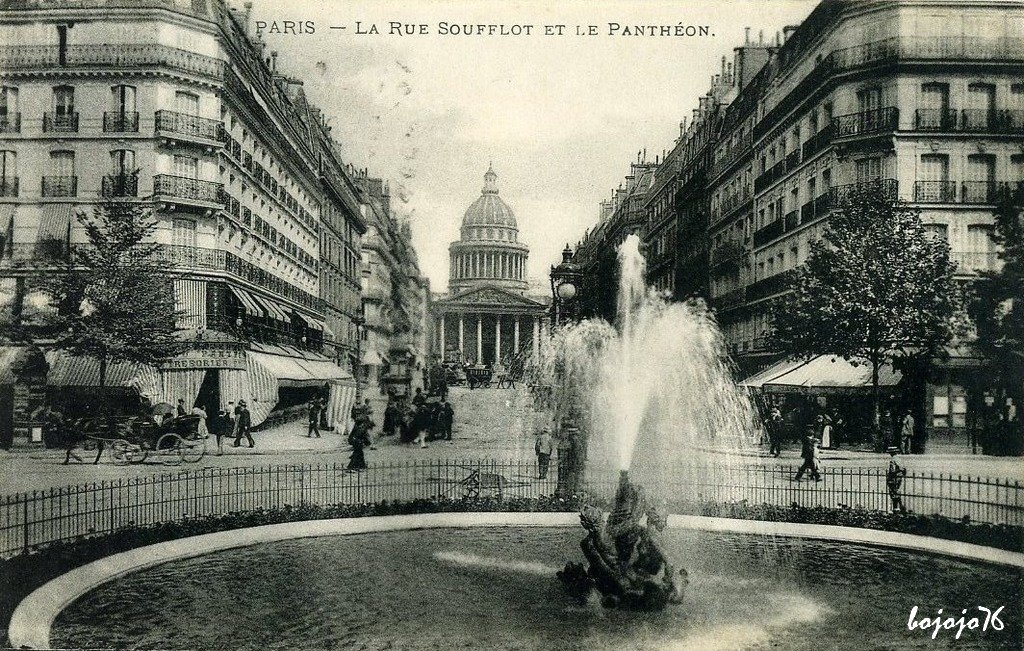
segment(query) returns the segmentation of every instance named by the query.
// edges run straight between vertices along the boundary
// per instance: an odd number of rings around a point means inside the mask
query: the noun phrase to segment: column
[[[460,312],[458,323],[458,345],[460,356],[464,357],[464,315]]]
[[[495,339],[495,364],[499,364],[501,361],[501,357],[500,353],[501,349],[501,316],[500,314],[496,316]]]
[[[478,364],[483,364],[482,329],[482,314],[478,314],[477,319],[476,356],[475,362]]]
[[[520,345],[520,319],[519,315],[514,315],[513,334],[513,354],[518,354]]]
[[[533,317],[532,347],[533,356],[536,363],[539,359],[540,342],[539,317]]]
[[[445,316],[443,312],[440,317],[440,356],[443,363],[445,356],[446,347],[445,334]]]

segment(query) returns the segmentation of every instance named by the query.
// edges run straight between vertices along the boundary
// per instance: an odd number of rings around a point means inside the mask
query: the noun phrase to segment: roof
[[[871,366],[864,360],[860,360],[855,363],[830,355],[820,355],[774,377],[766,379],[761,386],[764,391],[770,393],[799,393],[820,394],[829,393],[838,394],[861,393],[871,388]],[[879,368],[879,387],[893,387],[901,381],[902,375],[886,363]]]
[[[480,195],[465,211],[462,224],[462,228],[481,226],[494,226],[517,229],[517,223],[512,209],[498,196],[497,176],[490,167],[484,176],[485,184]],[[472,233],[463,232],[463,239],[475,239]]]

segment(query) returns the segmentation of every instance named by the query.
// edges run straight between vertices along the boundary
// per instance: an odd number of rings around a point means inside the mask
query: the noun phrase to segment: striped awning
[[[254,295],[255,300],[262,306],[269,317],[280,321],[289,322],[290,320],[284,310],[275,302],[269,299]]]
[[[37,241],[56,240],[64,243],[68,240],[74,204],[68,203],[44,204],[38,228]]]
[[[807,360],[797,359],[785,359],[754,374],[739,383],[742,387],[761,389],[764,383],[772,380],[780,376],[805,364]]]
[[[322,329],[325,336],[333,339],[337,338],[335,333],[325,322]]]
[[[0,238],[5,238],[12,229],[13,221],[16,210],[17,204],[0,204]]]
[[[247,313],[254,316],[263,316],[263,312],[256,302],[254,298],[250,293],[243,289],[232,285],[230,288],[232,292],[243,306],[246,312]]]
[[[307,322],[310,328],[323,331],[325,330],[325,323],[318,319],[311,317],[303,317]]]
[[[99,387],[99,370],[100,364],[97,358],[82,356],[75,356],[65,351],[47,351],[45,355],[49,368],[47,383],[52,386],[69,387]],[[156,385],[158,374],[153,366],[130,362],[108,363],[105,380],[105,386],[118,386],[136,389],[141,395],[149,397],[157,393]]]
[[[851,394],[862,393],[870,390],[872,385],[871,366],[865,362],[860,362],[856,365],[843,359],[829,355],[820,355],[762,384],[764,392],[773,393],[798,393],[814,395],[833,394]],[[879,387],[891,387],[897,385],[902,379],[901,373],[884,363],[879,369]]]

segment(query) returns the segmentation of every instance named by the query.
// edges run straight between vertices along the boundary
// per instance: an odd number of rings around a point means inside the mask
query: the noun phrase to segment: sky
[[[269,50],[277,50],[279,71],[303,80],[308,97],[324,110],[346,161],[390,182],[393,209],[410,220],[421,267],[435,292],[447,290],[449,242],[457,240],[463,212],[480,195],[485,171],[493,162],[502,198],[514,209],[522,241],[530,246],[528,274],[544,286],[550,265],[558,263],[562,248],[579,240],[598,220],[598,204],[620,184],[642,149],[650,161],[672,147],[679,134],[679,122],[689,116],[721,67],[721,57],[743,43],[745,26],[772,39],[787,24],[798,24],[816,6],[815,0],[752,0],[499,2],[490,0],[384,2],[367,0],[255,0],[250,23],[266,22],[263,35]],[[609,24],[708,27],[706,36],[639,36],[611,33]],[[442,35],[442,24],[533,25],[530,35]],[[427,34],[390,35],[390,23],[426,26]],[[544,35],[546,25],[563,25],[562,34]],[[285,33],[285,21],[294,21],[293,33]],[[597,25],[594,37],[586,34],[590,25]]]

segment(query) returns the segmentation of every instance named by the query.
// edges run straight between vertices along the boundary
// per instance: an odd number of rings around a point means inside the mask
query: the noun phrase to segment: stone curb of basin
[[[517,526],[530,527],[558,527],[579,525],[578,513],[471,512],[467,513],[439,513],[335,519],[285,523],[218,532],[169,541],[115,554],[67,572],[34,591],[18,605],[10,621],[8,633],[11,646],[16,649],[49,649],[51,626],[61,611],[81,596],[114,579],[152,566],[229,549],[290,539],[435,528],[460,528]],[[669,527],[719,532],[832,540],[944,555],[1024,569],[1024,554],[960,542],[902,533],[839,526],[677,515],[669,515]]]

